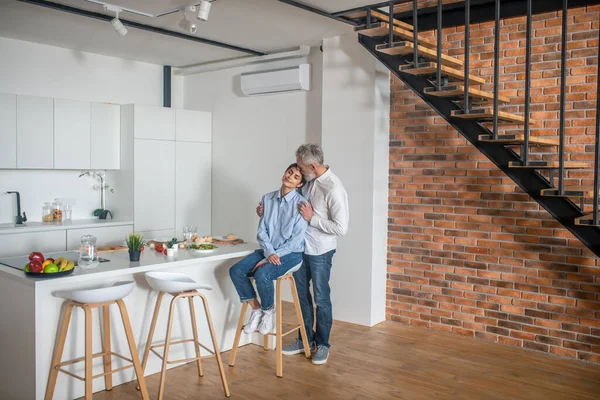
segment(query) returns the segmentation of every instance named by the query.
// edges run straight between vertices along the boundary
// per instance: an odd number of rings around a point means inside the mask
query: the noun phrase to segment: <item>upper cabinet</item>
[[[90,135],[91,113],[91,105],[89,102],[55,99],[54,102],[54,169],[90,169]]]
[[[171,108],[135,105],[134,111],[135,139],[175,140],[175,110]]]
[[[110,170],[116,170],[120,169],[120,105],[98,103],[91,103],[91,169]]]
[[[186,142],[201,142],[208,143],[212,142],[212,112],[206,112],[176,109],[176,140]]]
[[[17,100],[17,168],[26,169],[50,169],[54,168],[54,100],[50,98],[17,95]]]
[[[16,95],[0,93],[0,168],[13,169],[17,167],[17,162],[16,158],[17,152],[17,104]]]

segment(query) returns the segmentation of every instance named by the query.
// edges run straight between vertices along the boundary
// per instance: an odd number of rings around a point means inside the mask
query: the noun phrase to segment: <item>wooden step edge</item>
[[[474,109],[476,110],[471,110],[469,114],[464,114],[462,110],[452,110],[451,116],[458,118],[467,119],[478,121],[489,121],[493,120],[494,115],[493,110],[489,109]],[[524,124],[524,118],[523,116],[501,111],[498,111],[498,120],[504,123]],[[530,119],[530,124],[534,125],[538,122]]]
[[[425,93],[433,96],[444,97],[453,97],[464,98],[464,85],[453,84],[442,88],[442,90],[438,90],[434,87],[425,88]],[[494,98],[494,94],[490,92],[486,92],[476,88],[469,87],[469,95],[486,101],[493,102]],[[510,103],[510,99],[499,94],[498,99],[498,103]]]
[[[364,11],[357,11],[359,12],[354,12],[342,15],[343,17],[351,19],[366,18],[368,12]],[[389,15],[382,12],[376,10],[372,10],[371,13],[372,17],[380,20],[389,22]],[[392,21],[394,25],[406,30],[413,31],[414,29],[412,25],[399,20],[393,18]]]
[[[549,189],[542,189],[540,192],[540,196],[547,197],[559,197],[582,198],[593,198],[595,192],[586,190],[563,190],[563,194],[559,194],[559,190],[555,188],[551,188]]]
[[[367,28],[365,24],[354,28],[354,31],[359,34],[371,37],[389,37],[389,24],[385,22],[377,22],[372,24]],[[413,32],[394,26],[393,31],[395,37],[399,37],[403,40],[411,42],[413,41]],[[419,45],[433,50],[437,50],[437,43],[429,39],[418,37]]]
[[[385,54],[392,55],[406,55],[411,54],[414,50],[414,44],[410,41],[401,41],[397,42],[394,42],[390,48],[387,44],[381,44],[376,46],[376,50]],[[441,64],[456,68],[462,68],[464,64],[462,60],[443,54],[441,55],[442,63]],[[437,60],[437,50],[427,48],[421,45],[420,44],[417,48],[419,56],[431,59],[432,60]]]
[[[433,75],[437,73],[437,62],[429,62],[427,63],[422,63],[416,68],[410,65],[406,65],[400,66],[400,71],[414,75],[422,76],[425,75]],[[442,74],[444,75],[460,81],[465,81],[464,71],[442,65],[441,68]],[[484,84],[487,82],[483,78],[469,74],[468,78],[470,84]]]
[[[589,214],[579,217],[575,218],[574,220],[574,224],[580,226],[599,226],[593,224],[593,214]]]
[[[534,169],[559,169],[559,161],[537,161],[531,162],[527,165],[523,165],[519,162],[510,161],[508,167],[511,168]],[[571,169],[584,169],[591,168],[592,164],[584,162],[564,162],[564,168]]]
[[[507,135],[499,135],[495,140],[492,135],[480,135],[478,139],[482,142],[497,143],[505,144],[507,145],[511,144],[520,145],[524,143],[524,134],[511,134]],[[559,138],[546,138],[534,137],[530,136],[529,141],[529,145],[546,146],[559,146]]]
[[[362,25],[354,27],[354,32],[365,36],[374,37],[383,36],[387,33],[387,29],[383,27],[384,23],[380,22],[375,22],[377,23],[372,23],[368,28],[366,25]]]

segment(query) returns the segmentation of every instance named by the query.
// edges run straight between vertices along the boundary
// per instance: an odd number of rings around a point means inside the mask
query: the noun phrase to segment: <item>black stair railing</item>
[[[437,15],[437,65],[436,78],[437,90],[440,91],[442,90],[442,83],[441,64],[442,42],[442,4],[443,0],[438,0]]]
[[[388,23],[389,27],[388,40],[389,42],[388,47],[392,47],[393,46],[394,32],[394,26],[393,19],[394,11],[393,13],[394,6],[394,2],[390,0],[389,7],[389,19]]]
[[[464,45],[465,51],[464,62],[464,114],[469,114],[469,73],[470,49],[470,0],[465,0],[465,36]]]
[[[567,36],[568,0],[563,0],[562,21],[561,44],[561,75],[560,98],[560,110],[559,133],[559,164],[558,179],[559,183],[558,192],[559,195],[564,195],[564,179],[565,135],[565,95],[567,62],[566,58]]]
[[[495,7],[495,28],[494,35],[495,33],[494,42],[494,85],[493,92],[494,90],[493,109],[493,138],[494,140],[498,139],[498,111],[499,103],[498,99],[499,93],[499,70],[500,65],[499,61],[500,53],[500,0],[496,0]]]
[[[527,11],[526,34],[526,49],[525,72],[525,86],[524,129],[524,139],[523,144],[521,147],[521,160],[524,165],[528,165],[529,153],[530,116],[530,108],[531,68],[531,52],[532,30],[532,0],[527,0]]]
[[[413,42],[414,48],[413,55],[414,59],[413,60],[415,68],[418,68],[419,64],[418,57],[419,59],[418,42],[418,7],[417,0],[413,0]],[[394,16],[392,12],[391,17]],[[439,54],[439,49],[438,52]]]
[[[595,126],[596,130],[595,135],[594,178],[593,208],[592,223],[594,225],[598,225],[599,221],[599,203],[600,189],[599,185],[600,165],[600,29],[599,31],[598,64],[596,103],[596,122]]]

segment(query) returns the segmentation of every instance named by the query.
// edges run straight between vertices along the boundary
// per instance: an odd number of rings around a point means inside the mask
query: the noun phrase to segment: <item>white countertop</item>
[[[180,249],[176,252],[174,257],[168,257],[151,249],[147,248],[142,254],[139,262],[129,262],[129,251],[118,251],[99,254],[99,257],[110,260],[109,262],[99,263],[97,267],[91,269],[87,269],[77,266],[72,274],[66,276],[54,278],[37,278],[26,276],[24,272],[4,265],[0,265],[0,279],[15,279],[30,286],[51,285],[55,283],[71,283],[75,284],[99,278],[115,277],[123,275],[166,269],[173,267],[185,266],[235,258],[240,258],[250,254],[259,247],[257,243],[246,243],[237,245],[221,245],[213,252],[201,254],[194,253],[188,250]],[[58,257],[66,252],[45,253],[44,257]]]
[[[109,219],[103,220],[96,218],[88,219],[74,220],[66,222],[54,222],[50,223],[36,222],[26,222],[24,226],[15,226],[15,224],[8,223],[0,224],[0,235],[23,233],[28,233],[44,231],[51,231],[77,229],[88,228],[93,228],[128,225],[133,225],[133,221],[129,220]]]

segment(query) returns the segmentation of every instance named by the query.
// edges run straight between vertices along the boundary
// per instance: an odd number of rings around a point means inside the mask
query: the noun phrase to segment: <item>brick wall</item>
[[[387,319],[529,349],[600,363],[600,262],[595,256],[404,85],[394,77],[392,83],[387,304]],[[568,160],[592,160],[594,147],[599,6],[570,10],[569,24],[566,151]],[[532,135],[557,137],[559,102],[561,12],[535,16],[532,61],[532,118],[540,121],[532,130]],[[502,21],[501,93],[514,101],[504,111],[522,112],[524,92],[525,18],[516,18]],[[471,26],[472,65],[475,72],[490,80],[482,89],[492,91],[493,63],[493,22]],[[452,28],[444,31],[444,48],[446,53],[462,59],[464,28]],[[569,172],[567,184],[591,187],[592,169]],[[533,149],[535,159],[556,159],[557,148]]]

